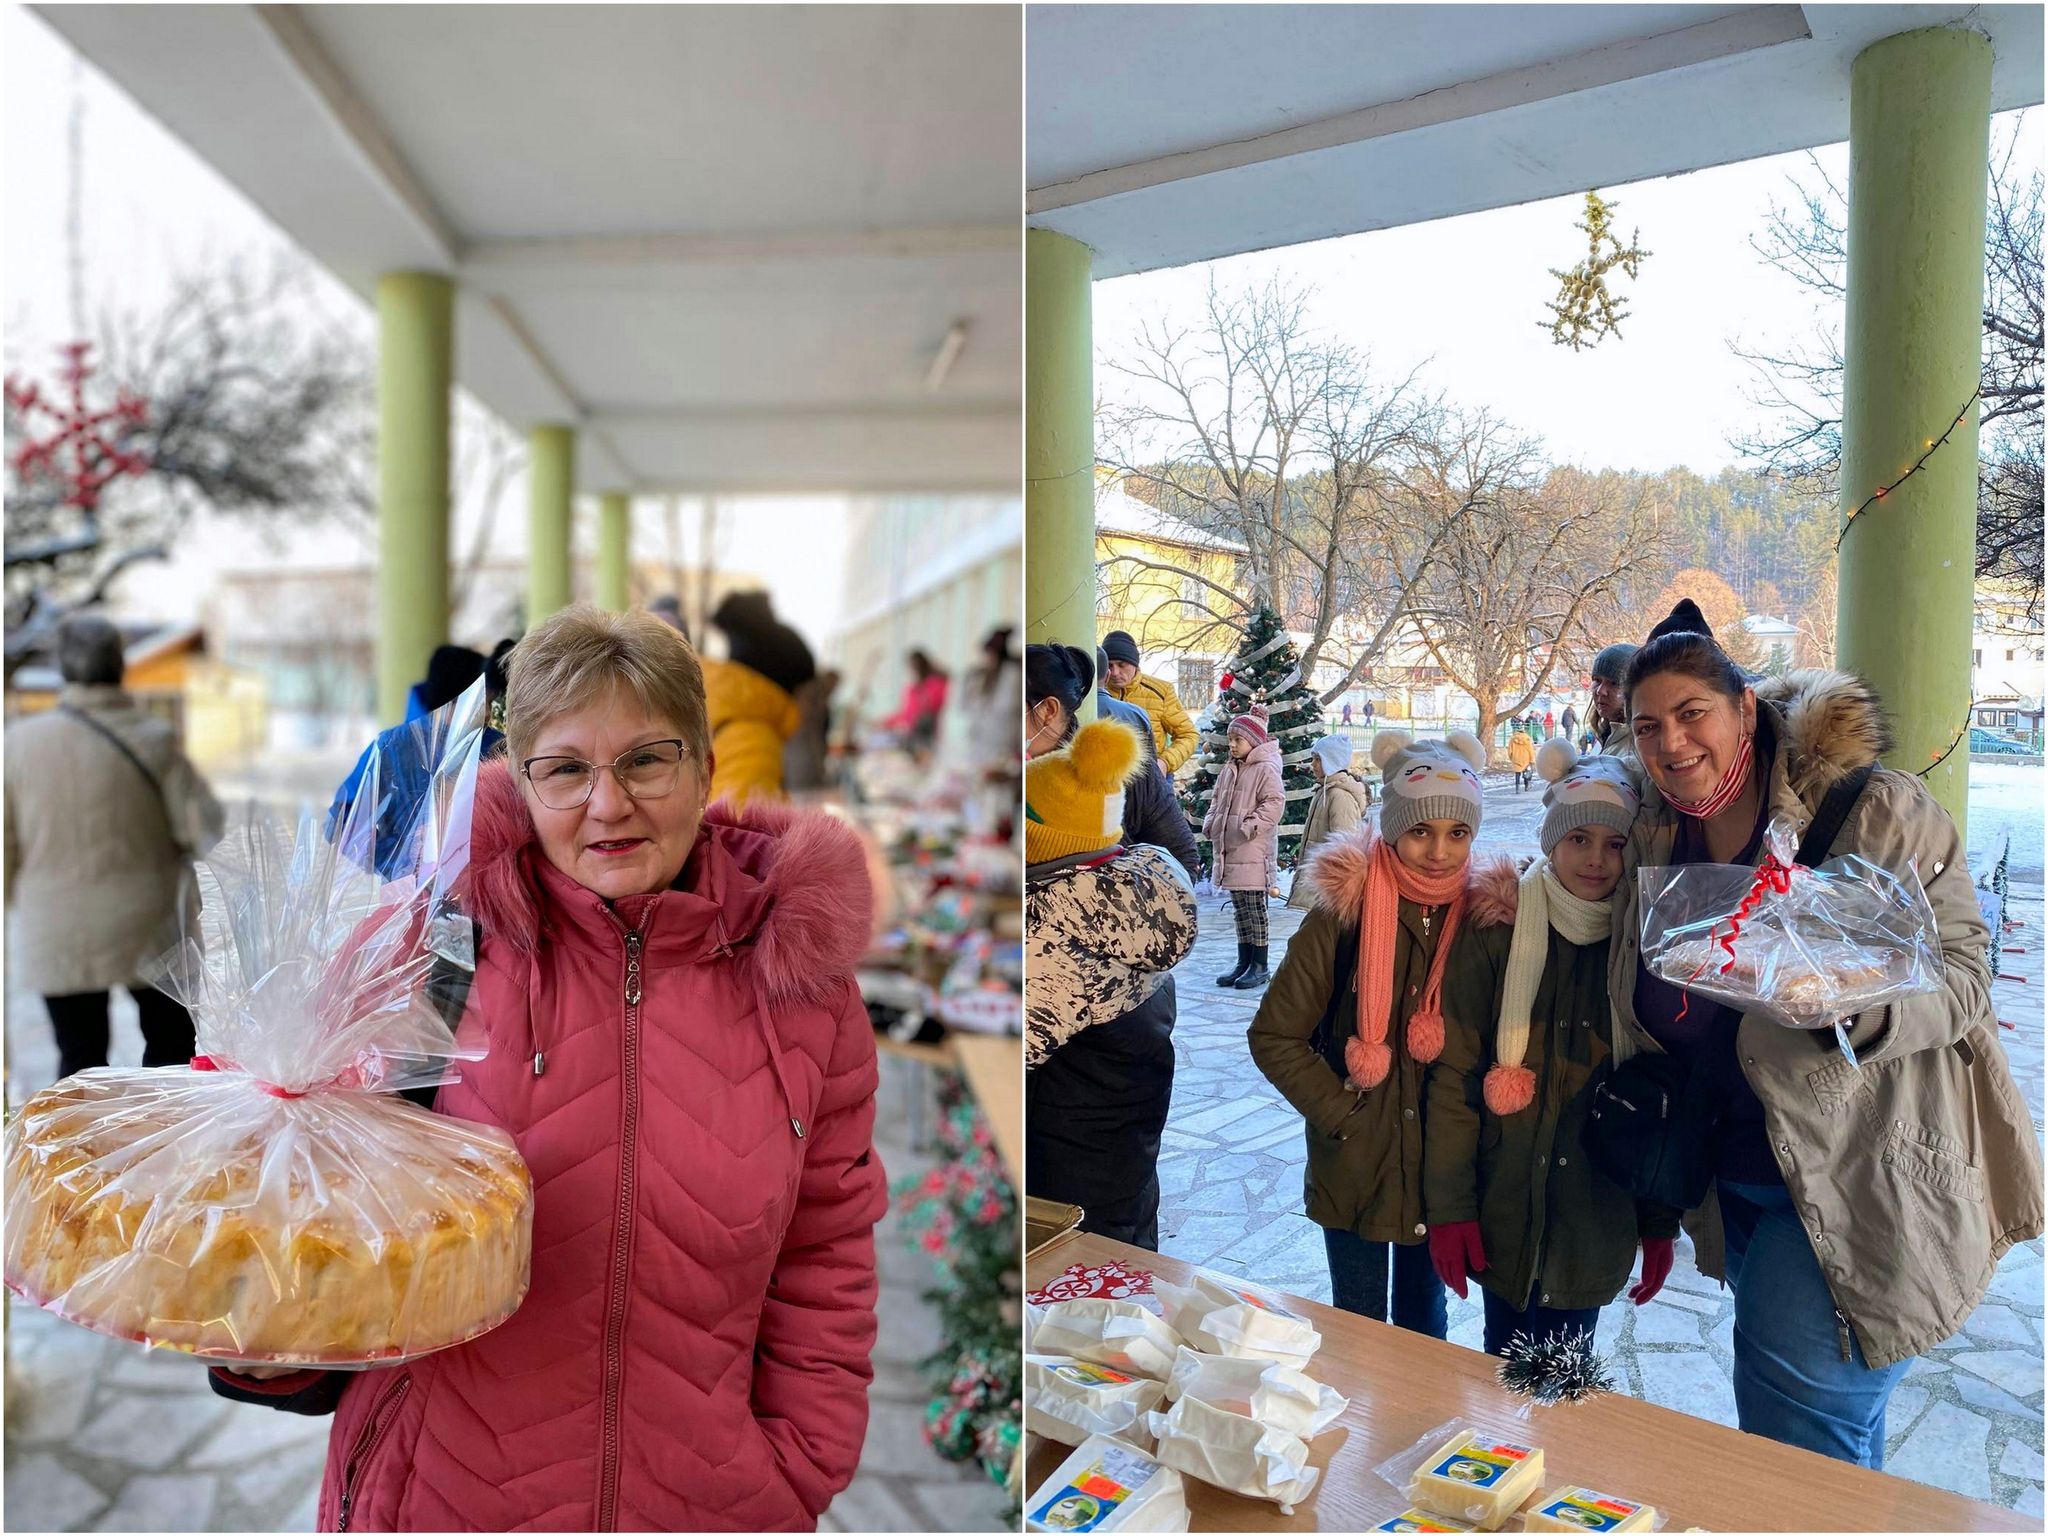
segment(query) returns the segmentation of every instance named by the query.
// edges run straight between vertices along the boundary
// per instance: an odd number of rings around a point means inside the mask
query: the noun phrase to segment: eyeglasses
[[[520,767],[543,806],[552,810],[578,809],[590,800],[601,767],[610,769],[627,795],[638,800],[658,799],[672,792],[679,781],[680,766],[688,751],[681,739],[667,739],[636,746],[606,765],[597,765],[571,756],[546,756],[526,759]]]

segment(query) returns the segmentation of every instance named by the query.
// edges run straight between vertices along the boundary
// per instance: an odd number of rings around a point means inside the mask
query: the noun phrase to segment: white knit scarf
[[[1560,882],[1545,857],[1536,860],[1521,879],[1496,1040],[1496,1059],[1509,1069],[1522,1065],[1529,1038],[1531,1011],[1548,957],[1548,931],[1552,928],[1576,946],[1594,943],[1610,935],[1612,897],[1596,902],[1577,897]]]

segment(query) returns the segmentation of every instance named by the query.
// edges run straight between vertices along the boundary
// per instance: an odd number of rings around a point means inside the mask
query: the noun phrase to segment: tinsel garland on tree
[[[1280,616],[1268,607],[1256,610],[1215,702],[1204,714],[1198,768],[1182,792],[1183,808],[1198,831],[1206,817],[1220,771],[1228,756],[1227,732],[1231,719],[1258,703],[1267,706],[1267,728],[1281,749],[1285,798],[1277,853],[1285,865],[1297,852],[1316,785],[1310,766],[1312,742],[1329,732],[1319,700],[1303,676],[1298,653],[1286,635]]]
[[[995,1482],[1007,1485],[1021,1439],[1020,1276],[1016,1194],[1003,1170],[987,1123],[957,1073],[941,1073],[936,1082],[941,1114],[936,1132],[940,1161],[924,1176],[899,1181],[893,1192],[913,1241],[933,1261],[938,1283],[925,1295],[939,1314],[947,1344],[921,1364],[935,1392],[926,1412],[925,1438],[941,1456],[954,1461],[977,1460]]]

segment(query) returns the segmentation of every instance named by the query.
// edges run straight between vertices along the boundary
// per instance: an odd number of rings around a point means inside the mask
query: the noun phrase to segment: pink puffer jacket
[[[853,1474],[864,1441],[877,1292],[872,1229],[886,1205],[884,1174],[870,1143],[877,1072],[872,1029],[849,970],[869,938],[870,888],[857,839],[829,817],[782,807],[711,808],[682,888],[607,904],[545,862],[509,769],[493,762],[479,775],[471,890],[484,937],[461,1035],[486,1037],[490,1053],[439,1094],[437,1110],[507,1129],[531,1168],[536,1188],[531,1291],[512,1320],[474,1342],[354,1378],[336,1410],[319,1516],[321,1530],[807,1530]]]
[[[1214,850],[1212,878],[1217,888],[1224,890],[1266,891],[1277,874],[1277,832],[1285,805],[1280,745],[1271,739],[1254,746],[1242,760],[1228,760],[1220,770],[1203,830]]]

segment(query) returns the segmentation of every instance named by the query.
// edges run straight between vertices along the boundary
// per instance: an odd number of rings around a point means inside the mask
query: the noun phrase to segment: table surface
[[[950,1032],[948,1043],[961,1072],[989,1124],[995,1144],[1013,1188],[1022,1189],[1023,1127],[1024,1112],[1022,1038],[955,1030]]]
[[[1496,1362],[1479,1352],[1293,1297],[1286,1304],[1311,1319],[1324,1340],[1307,1373],[1352,1399],[1343,1417],[1310,1442],[1310,1462],[1324,1471],[1311,1497],[1286,1517],[1276,1507],[1187,1479],[1193,1531],[1364,1530],[1406,1509],[1408,1500],[1371,1470],[1450,1421],[1463,1421],[1546,1452],[1545,1489],[1576,1483],[1653,1505],[1662,1513],[1667,1534],[1698,1526],[1710,1531],[2039,1531],[2039,1519],[1783,1445],[1615,1393],[1574,1405],[1538,1407],[1503,1390],[1495,1379]],[[1028,1262],[1028,1286],[1037,1290],[1072,1266],[1114,1260],[1184,1284],[1191,1265],[1083,1233]],[[1072,1450],[1050,1442],[1038,1445],[1028,1465],[1027,1490],[1033,1493]]]

